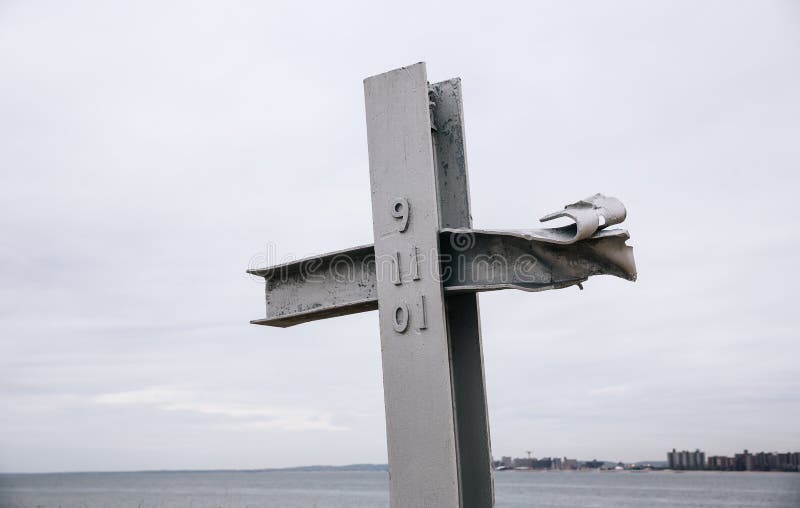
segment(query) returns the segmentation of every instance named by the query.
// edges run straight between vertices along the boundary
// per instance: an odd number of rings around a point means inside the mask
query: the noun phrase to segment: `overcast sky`
[[[396,2],[389,8],[376,3],[86,2],[2,1],[0,9],[0,471],[246,468],[387,461],[377,313],[373,312],[280,329],[248,325],[264,315],[263,286],[244,274],[248,266],[373,242],[362,78],[424,59],[431,81],[462,77],[474,223],[478,227],[535,228],[539,217],[598,191],[625,202],[640,280],[594,277],[584,287],[532,294],[508,290],[480,295],[493,454],[664,461],[667,448],[701,448],[709,454],[732,454],[742,449],[800,451],[800,358],[798,189],[800,176],[800,3],[787,1],[466,3]]]

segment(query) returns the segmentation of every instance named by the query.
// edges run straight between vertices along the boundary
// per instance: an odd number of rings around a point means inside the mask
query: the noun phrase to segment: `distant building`
[[[723,456],[713,456],[708,458],[707,468],[713,470],[730,471],[735,469],[735,459],[731,457]]]
[[[753,466],[755,470],[764,471],[800,471],[798,460],[800,457],[800,453],[759,452],[753,455]]]
[[[581,467],[592,469],[597,469],[601,468],[604,464],[604,462],[593,459],[592,461],[588,461],[583,463]]]
[[[551,459],[551,464],[550,469],[555,470],[574,470],[578,468],[578,461],[575,459],[569,459],[565,457],[555,457]]]
[[[752,453],[751,455],[746,448],[743,453],[735,455],[735,469],[738,471],[753,471],[755,468],[755,463]]]
[[[533,463],[535,459],[531,458],[513,458],[513,468],[527,468],[529,469],[533,467]]]
[[[706,460],[705,453],[697,449],[693,452],[685,450],[679,452],[674,449],[672,451],[667,453],[667,457],[669,468],[673,469],[690,470],[698,470],[705,469],[706,465]]]
[[[501,465],[504,467],[508,468],[512,468],[513,466],[513,461],[512,457],[508,456],[503,456],[501,459]]]
[[[705,469],[706,465],[706,458],[705,453],[696,448],[692,455],[693,459],[692,464],[694,469]]]
[[[733,457],[717,456],[709,457],[708,462],[708,469],[727,471],[735,470],[740,471],[777,471],[796,472],[800,471],[800,452],[788,452],[784,453],[772,452],[758,452],[752,455],[748,450],[744,450],[743,453],[737,454]]]
[[[569,459],[565,457],[560,461],[560,470],[574,470],[578,469],[578,463],[577,459]]]
[[[800,472],[800,452],[789,452],[785,453],[777,453],[778,461],[778,469],[785,471],[789,471]]]

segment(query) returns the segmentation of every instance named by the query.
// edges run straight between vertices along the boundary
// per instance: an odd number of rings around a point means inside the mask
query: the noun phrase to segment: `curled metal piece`
[[[546,241],[567,244],[576,242],[590,237],[601,229],[623,222],[626,217],[626,208],[619,199],[608,197],[599,193],[574,203],[565,206],[564,210],[548,214],[541,218],[539,222],[545,222],[563,217],[567,217],[575,221],[574,225],[550,229]]]

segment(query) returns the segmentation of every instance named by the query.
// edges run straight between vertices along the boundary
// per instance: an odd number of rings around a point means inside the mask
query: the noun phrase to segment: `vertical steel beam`
[[[390,478],[390,501],[393,508],[460,507],[461,503],[453,392],[447,321],[438,255],[438,232],[441,227],[427,78],[424,62],[368,78],[364,80],[378,297]]]
[[[488,508],[494,504],[489,430],[480,328],[478,296],[475,292],[445,297],[450,352],[456,427],[456,440],[459,459],[459,479],[463,508]],[[454,79],[431,85],[431,91],[434,125],[433,135],[436,159],[440,222],[442,228],[472,228],[464,132],[464,123],[460,79]],[[459,245],[452,245],[447,249],[457,256]],[[471,243],[467,237],[464,242]]]

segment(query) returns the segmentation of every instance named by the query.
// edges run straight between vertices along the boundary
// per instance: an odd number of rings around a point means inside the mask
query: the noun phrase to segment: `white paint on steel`
[[[419,281],[406,276],[399,286],[378,276],[377,282],[390,476],[390,501],[393,508],[460,507],[450,365],[443,293],[439,275],[438,250],[439,218],[436,175],[431,134],[428,86],[425,64],[419,63],[366,79],[364,83],[365,91],[375,253],[379,266],[384,261],[391,262],[397,252],[412,253],[414,248],[430,254],[419,260]],[[407,314],[410,326],[402,333],[397,331],[395,310],[402,306],[412,313],[423,296],[426,304],[425,323],[421,313]],[[396,202],[405,200],[406,229],[398,228]]]

